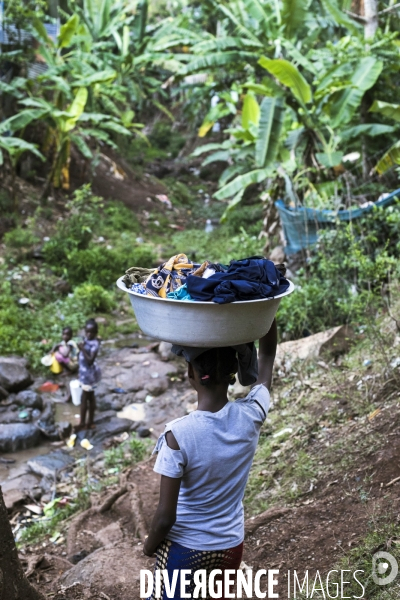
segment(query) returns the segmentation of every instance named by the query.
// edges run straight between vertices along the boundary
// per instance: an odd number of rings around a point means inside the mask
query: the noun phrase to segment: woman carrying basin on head
[[[198,409],[186,416],[169,423],[160,437],[155,450],[158,454],[154,470],[161,474],[160,499],[144,549],[146,556],[156,556],[156,569],[167,570],[171,582],[174,569],[205,570],[209,573],[215,569],[239,569],[243,550],[244,528],[243,495],[259,437],[260,429],[267,415],[270,398],[269,392],[277,342],[276,320],[269,331],[259,342],[258,377],[254,345],[220,348],[181,348],[177,353],[183,354],[188,361],[188,378],[198,396]],[[228,386],[233,383],[238,370],[241,381],[248,376],[254,384],[248,396],[230,403],[227,396]],[[180,598],[180,581],[178,577],[174,598]],[[193,579],[187,589],[193,591],[194,583]],[[162,598],[168,597],[162,585]]]

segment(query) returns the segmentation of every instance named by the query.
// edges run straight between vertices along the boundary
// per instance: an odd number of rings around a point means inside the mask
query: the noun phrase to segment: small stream
[[[26,465],[27,461],[36,456],[47,454],[56,449],[65,446],[65,442],[53,442],[43,439],[39,445],[28,449],[12,453],[6,453],[1,457],[7,461],[15,461],[13,462],[2,462],[0,459],[0,482],[9,479],[16,477],[26,471]],[[67,403],[63,401],[66,395],[66,387],[62,387],[56,393],[48,394],[42,394],[44,398],[52,398],[55,409],[55,419],[56,423],[68,421],[74,426],[79,422],[79,407],[73,405],[72,402]],[[103,340],[101,348],[100,364],[102,357],[110,355],[114,350],[118,350],[125,347],[132,348],[145,347],[154,340],[146,337],[139,333],[135,333],[126,335],[109,340]],[[69,379],[75,377],[56,379],[57,383],[68,385]],[[33,388],[45,381],[45,379],[35,382]],[[48,381],[54,377],[49,373]]]

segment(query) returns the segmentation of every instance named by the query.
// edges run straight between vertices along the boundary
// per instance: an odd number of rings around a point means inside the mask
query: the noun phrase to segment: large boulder
[[[32,377],[27,368],[27,360],[20,357],[10,356],[8,357],[0,357],[0,386],[9,392],[18,392],[27,388],[33,381]]]
[[[341,354],[348,351],[354,334],[351,328],[347,326],[339,326],[304,338],[279,344],[277,348],[276,361],[277,366],[289,369],[295,360],[303,360],[314,359],[325,356],[333,356]]]
[[[26,423],[12,423],[10,424],[0,424],[0,452],[15,452],[19,450],[31,448],[39,444],[41,437],[40,431],[34,424]]]
[[[109,395],[112,390],[119,387],[128,393],[137,392],[144,389],[155,395],[164,391],[168,385],[168,375],[177,373],[176,365],[161,360],[157,354],[152,352],[137,354],[128,349],[124,349],[115,353],[106,360],[105,364],[102,368],[103,374],[103,380],[96,392],[96,396]]]

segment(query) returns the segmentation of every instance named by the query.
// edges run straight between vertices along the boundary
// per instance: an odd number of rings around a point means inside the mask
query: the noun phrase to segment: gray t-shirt
[[[250,469],[257,446],[261,426],[268,412],[270,396],[266,386],[256,385],[247,397],[228,403],[219,411],[215,413],[197,410],[186,416],[168,423],[155,448],[154,453],[159,453],[153,471],[172,478],[182,478],[177,507],[177,519],[167,538],[194,550],[225,550],[239,545],[244,540],[244,514],[242,501]],[[181,450],[173,450],[167,444],[164,434],[171,430]]]

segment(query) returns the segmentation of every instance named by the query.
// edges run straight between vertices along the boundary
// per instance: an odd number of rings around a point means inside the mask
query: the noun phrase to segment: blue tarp
[[[400,199],[400,188],[385,197],[364,207],[351,210],[341,210],[337,211],[329,210],[319,210],[305,207],[293,208],[288,208],[281,199],[275,203],[279,214],[287,246],[285,248],[286,254],[293,254],[316,243],[318,239],[318,230],[333,226],[338,220],[343,221],[351,221],[359,218],[372,210],[376,207],[386,207],[393,203],[396,199]]]

